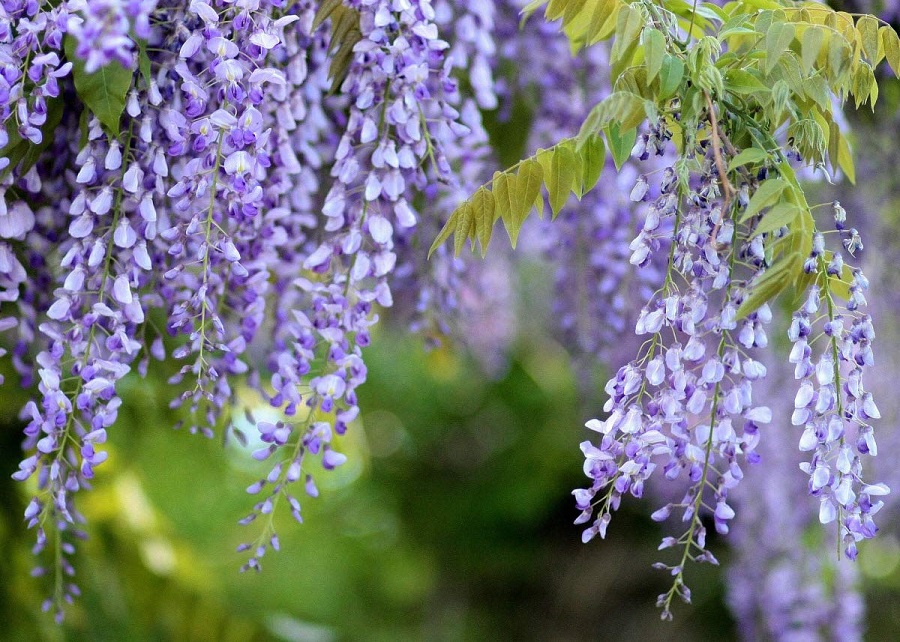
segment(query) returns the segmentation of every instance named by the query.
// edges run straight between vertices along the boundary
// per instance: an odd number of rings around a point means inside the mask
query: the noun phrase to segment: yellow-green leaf
[[[648,29],[644,31],[644,44],[645,62],[647,73],[647,82],[651,84],[661,70],[663,59],[665,52],[665,37],[658,29]]]
[[[473,212],[474,228],[475,233],[481,246],[482,258],[486,255],[487,249],[489,245],[495,220],[495,202],[493,194],[482,186],[475,194],[471,200],[471,207]]]
[[[661,101],[669,98],[675,94],[681,85],[684,76],[685,68],[683,61],[678,57],[667,54],[663,59],[659,75],[660,79],[660,87],[658,97]]]
[[[594,44],[609,37],[614,31],[617,20],[620,4],[620,0],[597,0],[586,31],[586,44]]]
[[[575,185],[578,163],[574,150],[568,145],[560,145],[548,150],[537,153],[537,159],[542,168],[549,197],[549,202],[554,220],[568,199]]]
[[[838,142],[838,155],[837,160],[840,167],[852,184],[856,184],[855,175],[855,168],[853,156],[849,143],[845,136],[841,136]]]
[[[587,138],[581,147],[580,152],[582,163],[582,173],[583,193],[586,193],[595,187],[602,173],[606,158],[606,151],[603,139],[600,135],[594,135]]]
[[[608,144],[616,169],[620,170],[624,163],[628,158],[635,143],[637,134],[634,128],[627,130],[623,132],[617,123],[611,123],[605,130],[607,138]]]
[[[564,27],[570,25],[575,18],[582,10],[585,7],[587,0],[567,0],[566,7],[563,17],[563,23]]]
[[[640,96],[624,91],[618,91],[611,94],[592,109],[584,123],[578,135],[579,147],[583,144],[584,139],[599,132],[611,122],[617,122],[624,130],[636,127],[646,118],[646,114],[643,100]]]
[[[765,233],[772,232],[790,224],[802,211],[801,207],[795,203],[787,202],[782,202],[772,207],[762,218],[753,231],[752,236],[756,236]]]
[[[884,49],[885,56],[891,68],[897,77],[900,77],[900,38],[894,29],[886,26],[881,28],[880,32]]]
[[[793,25],[789,23],[779,22],[773,22],[766,35],[766,55],[765,68],[766,74],[769,74],[775,67],[781,57],[789,47],[794,38],[795,33],[795,29]]]
[[[870,60],[873,65],[878,63],[879,39],[879,22],[872,16],[866,15],[859,18],[856,25],[865,55]]]
[[[740,166],[762,162],[769,157],[768,153],[761,149],[755,147],[751,147],[743,150],[732,159],[728,166],[729,171],[733,170]]]
[[[456,227],[454,235],[454,252],[457,256],[461,253],[466,241],[473,236],[474,220],[474,211],[471,202],[467,201],[457,210],[460,215]]]
[[[788,185],[788,183],[782,179],[778,178],[773,178],[765,181],[759,186],[751,198],[749,203],[741,218],[741,222],[747,221],[766,207],[772,204],[777,200]]]
[[[822,45],[824,41],[824,29],[814,26],[806,29],[802,37],[801,44],[801,53],[803,70],[808,74],[813,68],[821,50]]]
[[[765,303],[771,300],[791,284],[793,277],[793,262],[781,260],[763,273],[761,277],[752,284],[749,294],[738,309],[737,316],[739,320],[744,318],[756,310]]]
[[[771,90],[754,75],[747,71],[739,69],[731,69],[726,72],[725,77],[725,88],[732,93],[741,94],[751,94],[757,92],[766,92]]]

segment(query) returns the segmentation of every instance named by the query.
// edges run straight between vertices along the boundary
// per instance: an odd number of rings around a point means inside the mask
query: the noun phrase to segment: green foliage
[[[676,164],[681,182],[706,152],[696,144],[711,141],[717,127],[726,138],[725,172],[738,183],[748,184],[754,193],[739,222],[746,227],[746,237],[763,235],[771,266],[757,282],[739,314],[746,315],[790,286],[808,287],[810,278],[802,270],[816,226],[802,188],[787,161],[786,151],[796,150],[808,165],[841,173],[854,183],[855,170],[850,142],[835,118],[835,105],[850,98],[857,109],[866,103],[874,110],[880,91],[874,68],[884,59],[900,77],[900,36],[873,16],[857,16],[813,2],[792,3],[785,0],[735,0],[720,7],[708,3],[595,0],[534,0],[522,11],[525,19],[542,8],[546,20],[559,20],[574,52],[608,39],[612,93],[589,112],[575,141],[567,140],[502,172],[453,213],[431,250],[454,234],[457,253],[468,239],[479,242],[485,254],[494,220],[502,217],[513,243],[533,204],[543,209],[537,185],[545,185],[554,218],[573,192],[579,198],[594,185],[585,180],[584,154],[609,151],[618,169],[627,159],[640,127],[648,120],[670,129],[679,160]],[[494,192],[493,221],[481,207],[489,190]],[[757,185],[755,175],[764,169],[771,177]]]
[[[75,53],[76,44],[73,38],[67,36],[64,41],[64,49],[68,60],[73,64],[72,73],[75,87],[79,97],[85,105],[98,119],[111,136],[117,136],[121,133],[120,122],[125,106],[126,95],[132,85],[133,72],[114,60],[89,75],[85,70],[85,64]]]
[[[481,247],[482,257],[486,254],[497,218],[502,219],[514,248],[523,223],[534,209],[542,214],[544,206],[543,186],[546,192],[554,219],[573,193],[578,199],[597,185],[605,160],[605,146],[600,136],[589,136],[582,139],[566,139],[548,149],[543,149],[504,172],[496,172],[491,182],[479,188],[474,195],[455,210],[432,245],[429,255],[453,234],[456,255],[461,252],[467,240],[471,240],[474,252],[476,239]]]
[[[359,26],[359,13],[343,5],[342,0],[323,0],[320,4],[313,21],[313,29],[317,29],[327,20],[331,19],[331,34],[329,52],[332,56],[329,72],[329,77],[332,82],[331,92],[336,92],[347,75],[352,58],[355,45],[361,40],[362,36]]]
[[[63,102],[61,98],[47,100],[47,119],[41,128],[42,140],[40,144],[33,144],[19,135],[15,116],[9,119],[6,124],[8,143],[0,153],[9,159],[9,164],[0,173],[0,178],[6,177],[14,168],[19,167],[17,175],[23,175],[36,164],[41,155],[53,141],[54,130],[61,121],[63,114]]]

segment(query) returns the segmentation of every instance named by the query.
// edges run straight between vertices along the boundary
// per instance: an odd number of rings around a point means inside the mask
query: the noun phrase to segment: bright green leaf
[[[857,28],[865,55],[873,65],[878,63],[879,39],[879,22],[872,16],[866,15],[859,18],[857,22]]]
[[[630,129],[622,132],[617,123],[611,123],[605,131],[609,148],[617,170],[620,170],[624,163],[629,157],[637,136],[636,129]]]
[[[801,40],[801,53],[803,70],[808,74],[813,68],[821,50],[824,39],[824,29],[814,26],[806,29]]]
[[[658,29],[648,29],[644,31],[644,42],[645,62],[647,73],[647,82],[651,83],[659,73],[662,67],[663,59],[665,52],[665,37]]]
[[[788,185],[785,180],[778,178],[772,178],[761,183],[751,198],[749,203],[741,218],[740,222],[745,222],[757,214],[766,207],[772,204],[777,200]]]
[[[493,194],[482,186],[475,194],[472,199],[471,204],[475,226],[475,230],[481,247],[482,258],[486,255],[487,249],[489,245],[495,220],[495,202]]]
[[[752,147],[743,150],[732,159],[728,166],[729,171],[733,170],[743,165],[759,163],[765,160],[769,157],[768,153],[756,147]]]
[[[765,233],[772,232],[790,224],[802,211],[799,205],[789,202],[782,202],[772,207],[761,219],[753,231],[752,236],[756,236]]]
[[[602,173],[606,159],[606,150],[603,138],[599,135],[595,135],[588,138],[580,148],[580,153],[582,161],[582,168],[583,192],[586,193],[595,187]]]
[[[900,38],[893,28],[887,26],[882,27],[880,31],[886,59],[897,77],[900,77]]]
[[[667,54],[663,59],[659,75],[660,77],[660,87],[658,97],[661,101],[667,99],[674,95],[680,87],[684,76],[685,68],[683,61],[678,57]]]
[[[773,22],[766,35],[766,42],[765,40],[766,51],[765,71],[767,75],[774,69],[781,57],[789,47],[794,38],[795,30],[793,24],[780,22]]]
[[[736,94],[750,94],[758,92],[766,92],[771,90],[765,85],[754,75],[747,71],[739,69],[731,69],[725,73],[725,89]]]

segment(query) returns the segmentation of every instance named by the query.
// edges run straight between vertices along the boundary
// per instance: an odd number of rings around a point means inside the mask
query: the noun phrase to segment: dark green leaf
[[[110,62],[93,73],[86,73],[84,62],[75,55],[76,42],[72,37],[67,36],[63,42],[67,59],[73,63],[72,73],[76,91],[84,103],[103,125],[109,134],[116,137],[120,135],[120,120],[125,107],[126,94],[132,86],[133,72],[116,61]]]

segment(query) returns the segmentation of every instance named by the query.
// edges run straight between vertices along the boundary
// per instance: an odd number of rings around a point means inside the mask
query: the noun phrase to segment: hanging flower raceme
[[[881,417],[871,392],[866,390],[863,379],[865,369],[874,365],[873,343],[875,335],[871,318],[864,312],[868,282],[861,270],[850,268],[844,264],[841,250],[826,251],[824,235],[817,233],[814,238],[811,253],[803,269],[816,277],[803,304],[792,318],[789,337],[793,344],[789,359],[795,366],[795,378],[801,382],[794,400],[792,425],[804,427],[799,443],[801,451],[811,453],[811,460],[800,465],[809,477],[809,493],[820,500],[819,520],[823,525],[837,521],[845,553],[851,560],[857,557],[857,542],[874,536],[877,531],[873,518],[883,505],[882,497],[890,492],[883,483],[868,483],[863,480],[862,456],[876,456],[877,447],[871,422]],[[836,230],[844,236],[844,248],[851,253],[862,247],[856,230],[846,230],[844,209],[836,202],[835,209]],[[851,273],[845,305],[839,306],[833,290],[841,284],[846,271]]]
[[[663,522],[675,511],[688,526],[679,537],[665,537],[660,548],[680,548],[676,564],[659,564],[675,577],[672,588],[658,600],[665,618],[671,617],[670,603],[676,595],[689,602],[690,592],[682,580],[687,561],[718,562],[706,546],[706,530],[700,515],[708,510],[719,533],[727,533],[735,513],[728,501],[729,492],[743,479],[743,461],[754,461],[760,426],[772,420],[770,409],[753,402],[752,387],[767,371],[753,356],[753,350],[768,345],[764,326],[772,317],[766,304],[739,321],[736,313],[747,294],[749,282],[766,267],[760,239],[753,241],[750,228],[735,223],[747,200],[733,197],[734,189],[719,172],[711,144],[705,151],[698,159],[703,170],[688,180],[678,180],[676,167],[663,173],[657,197],[647,205],[644,226],[631,245],[633,265],[649,264],[652,253],[665,251],[668,256],[667,278],[636,319],[635,334],[646,339],[637,358],[621,368],[607,384],[606,421],[592,420],[586,425],[601,434],[600,444],[584,441],[585,473],[592,482],[589,488],[573,491],[581,514],[576,523],[593,522],[584,532],[583,541],[605,536],[612,516],[625,494],[642,497],[646,483],[657,471],[669,481],[687,484],[684,498],[657,509],[652,518]],[[664,123],[637,141],[633,155],[640,157],[648,146],[663,147],[668,137]],[[649,192],[641,175],[632,191]],[[671,227],[662,225],[665,219],[672,220]]]
[[[289,492],[289,484],[299,480],[311,456],[320,455],[323,468],[332,469],[347,459],[330,445],[335,434],[343,434],[359,412],[355,389],[365,381],[367,370],[360,350],[369,343],[369,329],[378,319],[372,307],[393,304],[388,278],[398,261],[394,250],[395,228],[411,228],[417,220],[409,201],[430,180],[448,171],[437,132],[459,116],[446,98],[456,90],[443,61],[448,44],[439,38],[433,8],[428,0],[400,4],[378,0],[347,3],[359,13],[360,34],[341,91],[351,101],[346,126],[337,148],[331,174],[334,180],[323,205],[325,238],[302,263],[314,278],[299,278],[292,285],[302,293],[288,323],[293,342],[284,345],[287,356],[272,359],[278,367],[271,380],[274,404],[283,406],[289,418],[298,414],[298,420],[260,425],[260,438],[266,445],[254,454],[258,459],[277,458],[269,475],[247,490],[253,494],[268,491],[244,522],[253,522],[260,514],[267,517],[257,540],[240,546],[252,554],[245,568],[259,568],[259,560],[268,548],[279,548],[271,516],[283,497],[297,520],[301,520],[299,500]],[[318,494],[310,475],[306,472],[307,494]],[[311,363],[320,355],[325,364],[314,370]]]

